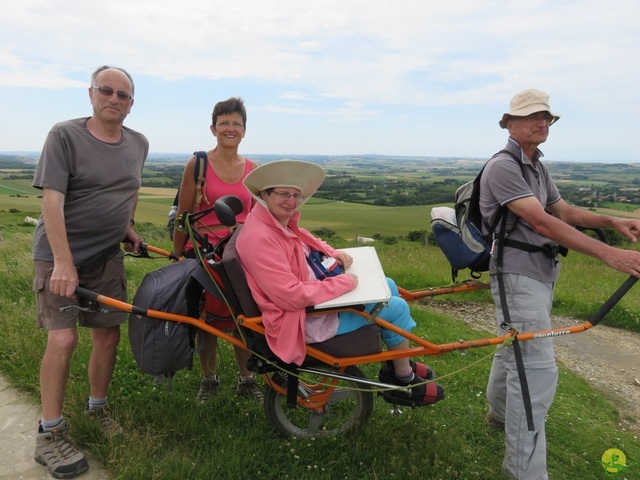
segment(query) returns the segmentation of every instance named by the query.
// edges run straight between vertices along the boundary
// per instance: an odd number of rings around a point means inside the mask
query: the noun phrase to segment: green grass
[[[627,212],[633,212],[637,210],[638,206],[633,204],[623,203],[620,202],[616,203],[611,202],[609,203],[603,203],[602,206],[603,208],[607,208],[624,211]]]
[[[328,202],[324,200],[312,200],[302,207],[302,219],[301,224],[307,228],[314,228],[325,227],[335,230],[339,236],[346,238],[355,238],[356,235],[370,237],[376,233],[380,233],[386,236],[406,236],[410,231],[423,230],[430,230],[431,206],[387,207],[339,202]]]
[[[124,328],[109,397],[115,414],[125,429],[124,438],[106,442],[81,413],[88,389],[86,371],[91,342],[84,328],[71,366],[71,377],[64,412],[72,425],[75,440],[107,466],[117,479],[157,478],[170,479],[199,478],[329,479],[449,478],[472,479],[500,478],[504,436],[490,429],[483,420],[487,409],[484,394],[493,348],[483,348],[424,359],[437,370],[448,397],[433,408],[403,409],[403,415],[390,415],[390,405],[377,398],[370,422],[360,431],[336,438],[308,440],[283,440],[271,429],[261,407],[235,397],[235,362],[230,346],[222,343],[220,350],[221,395],[211,404],[199,408],[194,402],[200,378],[199,368],[178,372],[170,392],[165,385],[154,386],[134,361]],[[561,369],[557,396],[547,422],[549,471],[552,479],[604,479],[603,468],[597,463],[608,448],[620,448],[631,462],[640,460],[640,445],[636,432],[620,430],[619,412],[584,381],[569,371]],[[24,215],[37,216],[36,210],[13,213],[0,212],[0,325],[3,335],[0,344],[0,369],[21,389],[38,398],[38,367],[45,347],[46,333],[35,328],[30,245],[33,227],[23,223]],[[555,309],[578,310],[588,317],[625,278],[574,253],[563,261],[564,271],[557,289]],[[448,264],[437,248],[402,242],[396,245],[376,247],[387,274],[409,289],[446,284],[450,281]],[[412,305],[412,313],[418,324],[416,333],[436,343],[485,337],[452,318]],[[136,226],[147,242],[162,248],[171,247],[165,232],[165,219],[155,223],[144,221],[148,207],[159,204],[145,202]],[[131,299],[144,274],[165,264],[165,260],[125,259]],[[487,291],[445,296],[448,301],[491,301]],[[637,292],[633,291],[622,300],[621,309],[636,316],[640,310]],[[405,222],[382,215],[383,209],[370,217],[385,235],[387,223],[400,227]],[[329,217],[336,224],[346,221],[347,213],[334,203],[335,213]],[[307,227],[317,228],[308,214],[312,204],[304,207]],[[365,372],[374,378],[377,365],[366,365]],[[428,210],[424,208],[412,212],[426,217]],[[364,227],[363,210],[355,214]],[[409,212],[395,215],[409,221]],[[626,478],[638,473],[632,468]]]

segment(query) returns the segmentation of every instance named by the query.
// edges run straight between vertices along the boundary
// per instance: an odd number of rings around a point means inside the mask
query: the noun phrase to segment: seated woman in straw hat
[[[346,253],[335,249],[298,226],[300,215],[299,208],[316,192],[326,176],[321,167],[312,163],[288,160],[269,163],[254,169],[243,182],[257,202],[248,216],[237,240],[236,247],[253,296],[261,311],[268,344],[273,352],[283,361],[300,365],[305,357],[305,344],[325,341],[335,336],[351,332],[367,325],[366,319],[352,312],[330,313],[306,317],[306,308],[332,299],[354,289],[358,282],[357,276],[349,272],[319,280],[306,259],[313,249],[335,258],[346,272],[353,259]],[[436,377],[434,371],[425,365],[402,358],[393,360],[394,382],[400,385],[412,385],[412,395],[422,404],[432,404],[444,398],[444,388],[435,382],[423,383]],[[409,332],[416,326],[406,301],[398,296],[398,291],[392,280],[388,279],[392,295],[387,306],[381,310],[380,317]],[[409,340],[386,329],[381,329],[381,337],[389,350],[408,349]]]

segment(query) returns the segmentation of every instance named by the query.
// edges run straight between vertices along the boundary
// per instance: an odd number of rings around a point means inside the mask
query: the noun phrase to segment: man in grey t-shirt
[[[595,214],[569,205],[562,199],[545,166],[541,163],[542,153],[537,147],[547,139],[549,127],[561,117],[551,112],[548,94],[531,88],[517,94],[511,100],[509,112],[504,114],[498,125],[510,132],[505,150],[522,160],[523,168],[508,154],[501,153],[488,162],[481,179],[480,210],[485,222],[490,224],[499,208],[505,205],[509,210],[506,229],[510,238],[539,247],[560,245],[598,259],[611,267],[640,278],[640,252],[614,248],[581,233],[574,226],[593,228],[613,228],[635,243],[640,236],[640,221]],[[495,353],[488,384],[489,420],[492,425],[506,428],[503,471],[510,479],[547,479],[546,458],[545,417],[554,399],[558,375],[551,338],[527,341],[520,344],[531,400],[534,431],[529,431],[514,354],[513,345]],[[505,246],[502,267],[507,303],[512,325],[521,333],[550,329],[550,313],[553,297],[553,287],[560,270],[558,259],[539,251],[531,252]],[[503,317],[495,261],[499,252],[494,250],[490,267],[492,295],[496,304],[496,317],[499,335],[507,334],[502,327]]]
[[[47,346],[41,364],[40,377],[42,416],[36,437],[35,460],[48,468],[53,477],[70,478],[88,470],[87,458],[67,439],[67,424],[62,415],[71,359],[78,340],[77,325],[90,328],[93,344],[88,367],[90,389],[85,414],[99,421],[105,434],[120,434],[120,426],[108,415],[107,392],[116,361],[116,352],[120,337],[120,324],[127,320],[124,313],[85,312],[75,308],[63,308],[78,302],[73,296],[78,285],[123,301],[127,301],[126,280],[120,243],[125,242],[126,250],[137,251],[143,239],[134,231],[134,216],[142,169],[148,153],[149,144],[145,136],[122,125],[133,104],[134,85],[130,75],[121,68],[103,66],[93,73],[88,93],[93,109],[92,116],[57,123],[49,132],[34,176],[33,186],[42,189],[42,213],[34,234],[33,251],[35,274],[33,288],[36,293],[37,326],[47,329]]]

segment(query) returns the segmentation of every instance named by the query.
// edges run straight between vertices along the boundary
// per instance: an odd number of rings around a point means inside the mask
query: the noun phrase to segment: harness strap
[[[568,248],[554,243],[546,244],[543,246],[537,246],[528,243],[507,238],[507,233],[502,240],[501,246],[514,248],[532,253],[543,252],[548,258],[555,259],[558,254],[566,257],[568,253]],[[509,212],[507,206],[501,206],[495,216],[491,224],[485,223],[489,228],[489,236],[493,235],[499,223]],[[518,163],[521,169],[522,175],[526,182],[527,177],[525,172],[525,168],[521,158],[507,150],[502,150],[491,157],[492,159],[501,154],[506,154]],[[515,230],[520,217],[515,216],[515,221],[509,233]],[[502,220],[501,236],[505,229],[506,223]],[[482,174],[482,170],[478,177]]]
[[[196,184],[194,203],[193,207],[198,208],[203,200],[207,205],[211,205],[205,193],[206,185],[206,169],[208,161],[207,155],[205,151],[197,151],[193,153],[196,155],[196,161],[194,173]]]
[[[521,349],[517,338],[514,338],[513,345],[516,364],[523,400],[527,423],[529,431],[534,431],[534,427],[532,411],[531,401]],[[504,321],[503,325],[511,326],[511,320],[507,302],[502,269],[503,254],[504,248],[499,248],[496,262],[498,286],[502,312]],[[505,231],[507,215],[502,215],[502,223],[499,240],[499,245],[505,245]]]
[[[555,259],[559,255],[566,256],[569,248],[553,243],[546,244],[542,246],[533,245],[528,243],[506,238],[504,241],[504,246],[514,248],[532,253],[543,252],[548,258]]]
[[[289,408],[295,408],[297,405],[298,391],[299,379],[297,366],[293,364],[289,364],[288,368],[289,367],[294,375],[288,375],[287,384],[287,393],[286,406]]]

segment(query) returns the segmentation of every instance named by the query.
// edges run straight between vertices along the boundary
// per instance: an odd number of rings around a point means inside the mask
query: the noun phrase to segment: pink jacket
[[[267,341],[271,349],[283,362],[301,365],[305,357],[305,308],[337,297],[355,288],[353,281],[347,275],[340,275],[320,281],[309,281],[307,264],[303,249],[303,243],[314,249],[331,256],[336,250],[304,229],[298,227],[299,212],[295,213],[288,225],[291,230],[283,228],[265,207],[258,203],[252,209],[237,239],[236,247],[253,296],[262,313],[262,317],[265,328]]]

